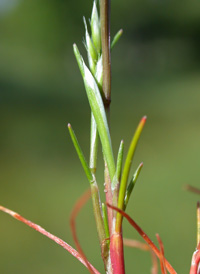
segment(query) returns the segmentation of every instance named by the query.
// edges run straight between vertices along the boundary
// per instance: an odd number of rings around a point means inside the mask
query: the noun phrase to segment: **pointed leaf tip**
[[[127,182],[131,166],[131,165],[136,148],[138,142],[143,129],[147,118],[146,116],[143,116],[138,125],[132,139],[127,155],[125,162],[124,167],[122,174],[121,182],[120,186],[118,202],[118,207],[121,209],[123,209],[124,205],[124,201],[126,190]],[[117,214],[116,223],[116,227],[119,229],[121,226],[122,220],[122,216],[119,214]]]
[[[123,31],[121,28],[115,35],[111,43],[111,51],[113,48],[119,40],[123,33]]]
[[[141,121],[143,121],[145,123],[147,119],[147,116],[146,115],[142,117]]]

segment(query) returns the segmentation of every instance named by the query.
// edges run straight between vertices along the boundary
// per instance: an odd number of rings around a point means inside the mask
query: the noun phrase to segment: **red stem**
[[[160,234],[156,234],[157,239],[159,244],[161,253],[160,262],[161,270],[162,274],[167,274],[165,263],[164,251],[164,247],[161,239],[159,235]]]
[[[117,211],[123,215],[128,221],[137,231],[149,245],[157,256],[160,259],[162,255],[160,251],[158,249],[153,243],[149,237],[147,235],[136,223],[130,216],[120,209],[111,205],[107,204],[107,206]],[[177,274],[177,273],[167,260],[165,258],[165,264],[168,271],[172,274]]]
[[[69,252],[76,258],[84,265],[87,267],[87,266],[81,255],[73,248],[68,244],[61,239],[54,235],[50,233],[40,226],[28,220],[21,216],[17,213],[2,206],[0,206],[0,210],[10,215],[14,218],[22,222],[32,228],[49,238],[61,246],[66,250]],[[100,274],[100,272],[96,269],[95,269],[89,262],[90,266],[95,274]]]
[[[200,272],[199,272],[200,256],[200,251],[198,248],[193,254],[192,259],[190,271],[190,274],[199,274]]]
[[[91,274],[94,274],[94,272],[89,263],[86,256],[83,251],[79,242],[76,231],[76,225],[75,221],[77,216],[79,212],[87,201],[88,201],[91,196],[91,193],[90,189],[85,192],[84,193],[78,200],[75,204],[71,213],[70,220],[70,224],[73,237],[75,244],[79,253],[82,257],[88,269]]]
[[[116,233],[115,233],[111,236],[110,241],[110,250],[111,262],[114,274],[125,274],[124,258],[123,247],[123,241],[122,234]]]

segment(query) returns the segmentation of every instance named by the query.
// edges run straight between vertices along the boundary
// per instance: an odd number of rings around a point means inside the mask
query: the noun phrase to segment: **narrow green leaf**
[[[141,170],[143,166],[143,162],[142,164],[141,162],[134,174],[127,188],[124,201],[124,212],[126,208],[131,194],[136,182]]]
[[[105,230],[106,236],[106,238],[109,238],[110,236],[109,231],[108,220],[107,215],[107,211],[104,203],[102,203],[102,208],[103,218]]]
[[[84,62],[83,59],[80,53],[76,44],[73,44],[73,48],[76,59],[81,73],[82,77],[84,77],[84,64],[83,66]]]
[[[101,88],[102,90],[103,78],[103,68],[102,59],[102,55],[101,55],[98,60],[96,65],[95,78],[98,84]]]
[[[111,142],[110,134],[107,120],[103,102],[101,96],[98,86],[93,76],[85,64],[76,45],[74,45],[74,52],[81,72],[83,79],[86,91],[90,106],[91,109],[95,119],[102,146],[104,155],[108,166],[109,174],[112,182],[115,172],[115,164],[114,159]]]
[[[117,166],[115,175],[112,181],[111,187],[112,189],[113,199],[112,197],[112,202],[114,206],[117,206],[118,203],[119,189],[121,174],[122,163],[123,155],[124,144],[123,139],[120,143],[117,159]],[[113,212],[113,217],[115,218],[116,216],[116,212]]]
[[[128,178],[132,161],[135,151],[137,144],[144,126],[147,117],[145,115],[141,120],[136,130],[131,142],[126,159],[124,167],[122,174],[121,182],[120,187],[118,203],[118,208],[123,210],[124,205],[124,201],[127,183]],[[116,227],[117,231],[121,231],[122,215],[118,213],[117,216],[116,223]]]
[[[98,233],[100,244],[100,245],[102,248],[101,250],[103,255],[105,259],[107,259],[109,254],[109,250],[108,245],[105,245],[105,239],[107,238],[106,234],[105,225],[103,217],[102,208],[102,204],[100,198],[98,186],[95,180],[94,184],[91,184],[91,189],[93,208],[95,217],[96,225]]]
[[[85,27],[85,34],[86,50],[87,50],[89,66],[93,74],[95,73],[95,69],[97,60],[97,53],[90,36],[88,32],[87,25],[85,18],[84,16],[83,19]]]
[[[111,43],[111,51],[113,48],[119,40],[121,37],[123,33],[123,31],[121,28],[116,34],[113,39]]]
[[[98,133],[96,123],[93,115],[91,112],[91,122],[90,145],[90,168],[92,173],[95,174],[96,170],[97,157],[98,145]]]
[[[118,152],[117,161],[116,172],[114,177],[112,181],[112,190],[113,192],[116,187],[118,183],[119,185],[121,174],[122,164],[123,154],[124,146],[124,142],[123,139],[120,143],[120,144]]]
[[[96,3],[96,1],[94,0],[93,5],[91,17],[91,26],[92,38],[93,42],[98,54],[100,54],[101,48],[101,37],[100,22],[98,13]]]
[[[124,149],[124,143],[123,139],[120,143],[119,151],[118,152],[117,163],[116,172],[118,181],[120,181],[122,166],[123,155]]]
[[[80,146],[73,130],[70,124],[68,124],[68,127],[71,138],[78,155],[78,156],[80,160],[86,175],[91,185],[92,184],[94,183],[94,179],[91,172],[89,167],[86,161]]]

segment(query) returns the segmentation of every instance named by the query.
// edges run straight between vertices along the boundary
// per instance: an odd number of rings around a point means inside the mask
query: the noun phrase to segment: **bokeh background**
[[[178,273],[185,274],[189,272],[191,257],[196,245],[196,202],[200,197],[183,190],[183,186],[188,183],[198,187],[200,178],[200,91],[200,2],[181,0],[131,0],[121,1],[112,1],[111,24],[112,36],[122,27],[124,31],[122,38],[112,53],[112,82],[111,129],[114,150],[116,155],[120,140],[124,139],[126,152],[134,131],[141,117],[147,115],[148,119],[135,156],[132,173],[140,162],[144,161],[144,166],[135,189],[127,211],[156,243],[155,233],[159,232],[164,243],[166,256]],[[72,43],[77,43],[83,56],[86,57],[83,42],[84,30],[82,16],[90,17],[92,1],[42,0],[0,0],[0,203],[20,213],[73,245],[72,238],[69,227],[69,216],[75,201],[89,186],[70,139],[66,123],[70,122],[75,130],[87,158],[88,157],[90,112],[81,77],[72,50]],[[63,249],[43,236],[1,212],[0,217],[0,273],[6,274],[37,273],[41,274],[88,273],[84,267]],[[104,274],[90,200],[77,218],[78,235],[89,260]],[[125,247],[126,267],[127,273],[150,273],[151,261],[148,253]],[[124,220],[124,236],[140,240],[140,238],[131,226]],[[103,162],[99,158],[98,181],[103,191]]]

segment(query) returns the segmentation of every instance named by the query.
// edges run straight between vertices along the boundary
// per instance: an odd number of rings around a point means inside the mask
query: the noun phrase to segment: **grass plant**
[[[130,177],[130,172],[135,151],[142,133],[147,117],[143,115],[134,133],[126,156],[124,156],[124,141],[120,141],[117,159],[114,158],[112,139],[110,132],[110,114],[111,92],[111,50],[114,49],[122,34],[122,30],[119,30],[111,42],[110,27],[110,12],[111,0],[101,0],[98,2],[94,0],[93,4],[91,17],[88,23],[84,17],[83,20],[85,31],[84,43],[86,50],[88,59],[86,64],[76,44],[73,45],[74,54],[82,77],[91,112],[90,141],[90,156],[88,162],[86,159],[71,124],[68,124],[68,129],[74,146],[90,186],[90,190],[85,193],[77,202],[72,212],[70,222],[73,236],[77,250],[73,248],[64,241],[48,232],[44,229],[36,224],[29,221],[17,213],[0,205],[0,210],[9,214],[13,217],[38,231],[57,243],[69,252],[75,257],[87,268],[90,273],[99,273],[99,271],[89,262],[80,245],[78,239],[75,222],[77,214],[91,196],[101,255],[104,265],[105,272],[109,274],[125,274],[124,244],[150,251],[152,258],[152,264],[151,273],[154,274],[158,273],[158,267],[155,255],[160,261],[160,267],[163,274],[168,272],[172,274],[177,273],[165,258],[164,253],[164,249],[162,241],[157,233],[157,237],[160,249],[155,246],[155,245],[143,230],[125,211],[132,194],[134,187],[143,165],[141,162],[134,174]],[[132,227],[139,233],[146,243],[128,240],[124,241],[122,225],[124,218],[128,220]],[[104,185],[105,197],[100,196],[99,183],[96,175],[97,163],[98,149],[102,149],[102,155],[104,163]],[[199,233],[198,236],[197,249],[193,256],[190,274],[198,273],[198,267],[200,259],[200,254]],[[198,205],[198,232],[199,230],[199,203]]]

